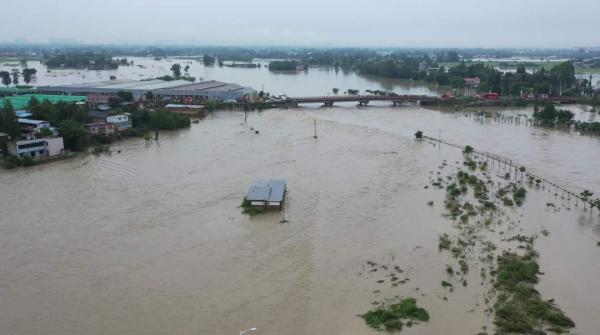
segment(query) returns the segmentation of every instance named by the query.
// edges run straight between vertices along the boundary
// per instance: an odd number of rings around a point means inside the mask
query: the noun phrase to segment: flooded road
[[[277,110],[249,113],[248,124],[243,124],[243,112],[215,112],[188,130],[161,133],[158,143],[135,138],[112,145],[113,155],[87,156],[14,171],[0,170],[0,302],[0,324],[4,334],[236,334],[240,330],[257,326],[257,334],[374,334],[358,316],[373,307],[371,302],[396,295],[414,297],[430,312],[430,321],[402,331],[407,334],[476,334],[493,321],[484,312],[484,297],[475,269],[467,287],[459,287],[449,296],[440,285],[449,256],[438,251],[438,234],[452,231],[450,220],[441,215],[445,193],[424,187],[442,161],[461,161],[459,150],[414,140],[414,132],[419,129],[432,136],[440,135],[450,141],[513,157],[531,170],[573,190],[586,188],[600,194],[600,177],[597,173],[599,139],[560,131],[502,124],[482,123],[462,113],[445,113],[417,107],[367,107]],[[598,213],[585,212],[543,190],[530,189],[523,214],[513,213],[521,222],[518,232],[525,234],[547,229],[550,234],[536,242],[543,274],[538,289],[555,302],[577,323],[576,334],[594,334],[599,328],[600,268],[598,267],[600,228]],[[282,224],[280,212],[250,218],[241,214],[240,202],[254,180],[285,177],[289,187],[288,223]],[[393,288],[383,274],[364,271],[367,260],[402,268],[407,283]],[[318,119],[318,139],[312,139],[314,119]],[[551,201],[561,205],[553,211],[545,205]],[[261,131],[259,135],[251,133],[251,126]]]

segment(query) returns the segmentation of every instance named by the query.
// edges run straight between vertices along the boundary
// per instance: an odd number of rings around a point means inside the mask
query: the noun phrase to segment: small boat
[[[197,124],[198,124],[200,120],[198,119],[194,119],[196,120],[192,120],[191,122]]]

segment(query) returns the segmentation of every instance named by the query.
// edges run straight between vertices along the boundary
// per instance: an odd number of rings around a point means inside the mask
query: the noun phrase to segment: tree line
[[[117,69],[121,65],[126,65],[130,62],[121,60],[114,60],[109,54],[94,52],[89,52],[74,51],[70,52],[64,52],[46,55],[43,61],[47,67],[52,68],[64,67],[69,68],[84,68],[96,70],[109,69]]]
[[[574,113],[568,110],[562,109],[557,109],[552,103],[546,103],[542,108],[535,111],[533,117],[538,123],[539,125],[547,127],[572,127],[576,130],[587,133],[596,134],[600,134],[600,122],[596,122],[574,121]]]
[[[22,77],[24,82],[28,85],[30,83],[37,72],[36,68],[24,68],[21,72],[13,70],[12,72],[4,71],[0,71],[0,79],[3,85],[7,86],[7,87],[13,84],[16,86],[19,84],[19,78]]]

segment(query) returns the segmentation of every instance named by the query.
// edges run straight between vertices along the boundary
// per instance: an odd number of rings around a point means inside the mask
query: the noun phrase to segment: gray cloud
[[[1,7],[4,14],[0,23],[0,41],[23,39],[33,42],[43,42],[53,39],[69,39],[93,43],[151,43],[158,41],[173,43],[259,45],[379,46],[432,47],[567,47],[600,45],[600,35],[596,31],[600,0],[532,0],[526,1],[508,0],[486,1],[464,0],[374,0],[370,1],[314,0],[293,1],[289,0],[230,0],[226,1],[182,0],[105,0],[100,2],[77,0],[3,0]]]

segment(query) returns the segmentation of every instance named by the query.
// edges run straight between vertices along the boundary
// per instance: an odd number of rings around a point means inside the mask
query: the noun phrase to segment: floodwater
[[[135,62],[133,66],[121,66],[115,70],[108,70],[94,71],[83,69],[49,69],[38,61],[29,61],[27,67],[37,69],[36,79],[30,84],[36,86],[73,84],[109,80],[111,76],[121,79],[147,79],[172,74],[170,69],[173,64],[178,63],[182,66],[183,74],[185,66],[189,66],[188,74],[198,80],[214,80],[238,83],[245,86],[250,86],[258,90],[264,90],[275,95],[302,96],[307,95],[329,95],[333,94],[332,88],[338,88],[341,93],[348,89],[393,91],[399,94],[434,95],[440,93],[436,85],[425,85],[419,82],[359,76],[354,72],[346,72],[327,67],[311,68],[305,72],[273,72],[268,70],[269,60],[256,60],[255,63],[262,64],[260,68],[250,69],[229,67],[207,66],[197,60],[188,58],[156,60],[148,57],[126,57],[131,61]],[[0,63],[0,70],[9,71],[13,69],[22,69],[22,65],[18,63]]]
[[[475,334],[492,321],[484,312],[485,289],[478,284],[478,270],[473,270],[467,287],[458,287],[450,294],[439,285],[451,256],[438,252],[438,234],[453,231],[450,220],[442,216],[444,191],[423,188],[444,159],[452,164],[462,159],[458,149],[414,140],[413,132],[420,129],[435,136],[441,127],[444,139],[513,157],[531,170],[572,189],[588,188],[600,193],[600,176],[596,172],[600,142],[597,138],[560,131],[478,121],[461,113],[447,113],[415,107],[364,107],[302,108],[249,113],[247,125],[241,112],[214,112],[188,130],[161,133],[158,143],[135,138],[112,145],[112,155],[89,155],[25,169],[0,172],[0,302],[0,326],[5,334],[236,334],[241,330],[257,326],[256,334],[374,334],[357,315],[372,309],[372,302],[396,295],[413,297],[430,312],[430,321],[402,331],[407,334]],[[538,288],[546,299],[552,298],[577,324],[576,334],[594,334],[600,327],[600,289],[598,261],[600,233],[598,212],[588,213],[544,189],[529,189],[525,210],[512,213],[522,222],[517,232],[525,234],[547,229],[550,235],[535,242],[543,274]],[[239,204],[253,181],[277,177],[288,179],[288,223],[280,223],[283,213],[272,213],[251,218],[241,214]],[[367,272],[366,261],[400,267],[408,282],[395,288],[383,272]],[[318,139],[313,139],[313,120],[318,123]],[[560,211],[550,210],[547,202],[555,202]]]

